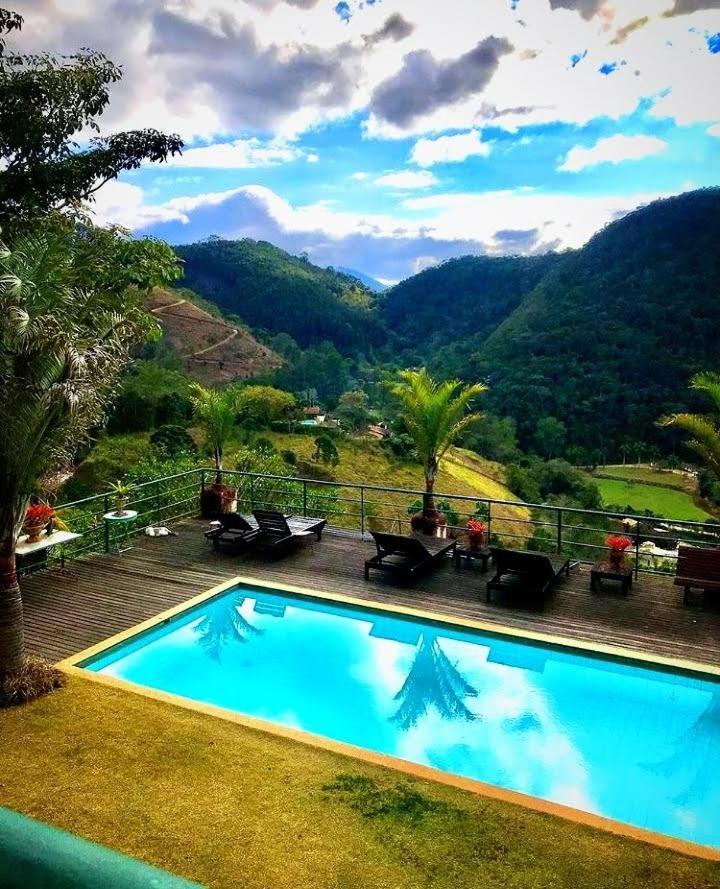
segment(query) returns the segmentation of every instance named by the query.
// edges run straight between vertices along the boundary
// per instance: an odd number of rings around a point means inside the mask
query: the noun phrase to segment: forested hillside
[[[487,257],[465,256],[425,270],[393,287],[379,303],[379,310],[384,323],[395,332],[400,346],[409,351],[408,359],[415,353],[423,361],[430,363],[449,375],[465,374],[468,363],[487,338],[520,304],[523,299],[542,278],[559,260],[558,256],[552,254],[538,257]]]
[[[329,340],[342,351],[365,351],[384,342],[385,333],[375,311],[375,295],[358,280],[331,269],[321,269],[301,257],[293,256],[269,243],[247,239],[232,241],[211,239],[175,249],[184,262],[184,279],[181,283],[214,302],[226,311],[239,316],[251,327],[289,335],[303,348]]]
[[[475,359],[464,368],[464,377],[487,377],[491,387],[487,403],[497,412],[510,414],[516,421],[521,442],[528,442],[536,432],[538,420],[550,416],[563,421],[566,428],[565,444],[578,461],[615,453],[634,442],[660,440],[655,424],[660,415],[689,405],[688,378],[700,369],[720,369],[720,189],[695,192],[651,204],[606,227],[582,249],[563,258],[481,348]]]

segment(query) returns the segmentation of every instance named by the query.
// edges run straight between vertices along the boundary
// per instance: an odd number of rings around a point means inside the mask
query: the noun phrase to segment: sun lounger
[[[552,556],[542,553],[505,549],[493,547],[491,551],[496,571],[495,575],[487,584],[486,599],[489,604],[492,600],[494,593],[521,598],[542,610],[546,595],[562,575],[569,576],[570,560],[563,556]]]
[[[211,528],[204,532],[206,538],[212,541],[215,548],[219,549],[224,546],[240,548],[246,548],[252,545],[257,539],[259,532],[257,527],[253,527],[244,517],[235,512],[220,514],[218,521],[214,522]]]
[[[384,571],[406,582],[415,580],[419,575],[442,563],[447,555],[453,553],[458,542],[427,537],[423,539],[381,532],[370,532],[376,545],[377,554],[365,562],[365,579],[369,580],[370,570]]]

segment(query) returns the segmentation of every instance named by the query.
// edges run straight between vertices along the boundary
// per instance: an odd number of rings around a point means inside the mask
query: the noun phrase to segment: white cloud
[[[116,222],[174,243],[189,243],[214,234],[230,238],[248,237],[269,241],[293,253],[307,252],[315,263],[359,268],[384,280],[398,280],[427,265],[468,253],[496,255],[539,252],[580,246],[600,228],[631,210],[662,195],[657,193],[599,197],[548,193],[529,188],[479,193],[449,193],[404,198],[394,214],[346,213],[322,202],[295,207],[266,187],[255,185],[188,198],[177,198],[160,205],[147,204],[139,187],[111,182],[100,191],[95,211],[101,222]]]
[[[661,153],[668,147],[668,143],[656,137],[639,135],[634,136],[616,135],[598,140],[594,145],[588,148],[577,146],[570,149],[563,163],[557,169],[566,172],[575,172],[604,163],[618,164],[628,160],[638,160]]]
[[[490,154],[491,146],[489,142],[482,142],[480,131],[472,130],[468,132],[434,138],[424,138],[414,144],[410,157],[411,161],[423,167],[429,167],[437,163],[459,163],[471,156],[480,156],[485,157]]]
[[[720,138],[720,122],[712,125],[707,129],[707,133],[713,137]]]
[[[364,171],[357,171],[351,175],[351,179],[358,181],[363,181],[369,178],[370,174]]]
[[[400,190],[409,189],[422,189],[430,187],[438,183],[437,177],[432,173],[428,171],[399,171],[385,174],[379,177],[374,180],[375,184]]]
[[[177,155],[167,162],[173,166],[208,168],[243,169],[288,163],[303,158],[309,162],[317,162],[317,155],[307,154],[298,148],[286,143],[264,143],[256,138],[249,138],[186,149],[182,155]]]

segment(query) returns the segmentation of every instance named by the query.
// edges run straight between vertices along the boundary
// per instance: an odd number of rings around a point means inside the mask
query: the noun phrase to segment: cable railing
[[[607,550],[606,535],[622,533],[632,541],[627,556],[635,573],[673,574],[679,545],[720,547],[720,523],[690,521],[601,510],[438,492],[434,496],[437,507],[448,520],[437,533],[464,540],[467,520],[474,518],[485,522],[489,544],[565,555],[579,562],[596,562]],[[257,508],[277,509],[288,514],[325,517],[331,530],[366,538],[373,529],[405,534],[412,532],[411,518],[422,506],[423,490],[229,470],[224,470],[223,482],[237,488],[233,507],[245,514]],[[69,561],[91,554],[121,550],[130,538],[152,526],[165,525],[199,515],[202,492],[214,482],[215,470],[198,468],[134,485],[125,508],[138,514],[126,522],[107,520],[114,507],[114,495],[104,493],[55,506],[57,515],[78,538],[52,548],[37,564],[29,563],[23,570]]]

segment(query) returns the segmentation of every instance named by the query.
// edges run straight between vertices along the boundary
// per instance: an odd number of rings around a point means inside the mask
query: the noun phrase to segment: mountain
[[[388,287],[369,275],[356,270],[344,267],[337,267],[337,271],[351,278],[358,280],[368,289],[374,293],[380,293],[386,291]]]
[[[550,415],[565,423],[566,445],[574,446],[577,461],[615,454],[623,443],[669,441],[669,433],[657,429],[656,420],[665,413],[697,406],[687,388],[689,376],[702,369],[720,370],[720,189],[705,189],[650,204],[607,226],[583,247],[558,261],[505,321],[488,338],[465,369],[465,377],[487,376],[491,387],[487,404],[496,412],[509,414],[516,419],[521,442],[531,442],[539,419]]]
[[[155,315],[163,330],[163,345],[180,358],[185,372],[192,378],[206,384],[216,385],[250,377],[273,370],[281,365],[282,360],[266,346],[258,342],[247,329],[240,325],[234,325],[202,308],[194,297],[186,292],[174,292],[155,287],[149,298],[149,310]]]
[[[251,327],[274,333],[287,333],[303,348],[327,340],[346,353],[364,351],[385,341],[385,333],[375,311],[375,295],[357,280],[332,269],[323,269],[313,265],[306,258],[294,256],[266,242],[244,239],[236,241],[211,239],[194,244],[175,247],[175,251],[184,263],[184,280],[180,283],[214,302],[224,310],[240,317]]]
[[[495,257],[467,256],[450,260],[427,269],[391,288],[379,303],[378,309],[385,325],[394,332],[402,347],[417,354],[420,360],[435,365],[440,372],[452,375],[459,373],[492,332],[520,305],[523,299],[558,261],[558,256],[552,254],[538,257]]]

